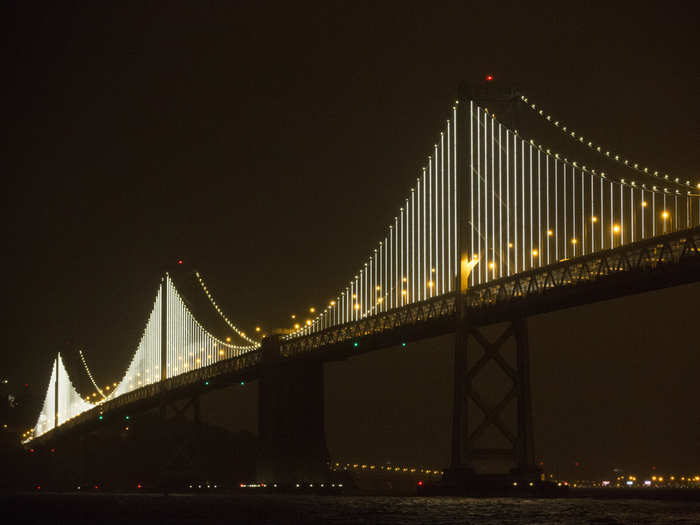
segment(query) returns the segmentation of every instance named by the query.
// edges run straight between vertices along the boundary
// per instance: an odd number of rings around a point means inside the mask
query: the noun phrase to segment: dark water
[[[117,495],[113,494],[67,495],[38,494],[5,497],[0,500],[0,516],[2,524],[19,523],[66,523],[75,524],[122,523],[131,524],[138,523],[161,524],[178,523],[305,524],[536,524],[597,524],[700,524],[700,503],[638,500],[558,499],[490,499],[391,497],[330,497],[267,495],[234,496],[226,495]]]

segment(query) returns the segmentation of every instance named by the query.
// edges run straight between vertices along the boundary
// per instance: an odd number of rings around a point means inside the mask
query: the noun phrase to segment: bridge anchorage
[[[160,407],[162,413],[183,411],[182,402],[198,414],[197,396],[207,390],[258,379],[258,482],[287,484],[326,480],[329,452],[324,433],[323,363],[420,340],[454,333],[454,383],[451,460],[438,489],[459,494],[509,486],[541,487],[533,439],[528,317],[541,313],[700,280],[700,186],[637,165],[580,136],[539,109],[517,90],[491,86],[463,87],[425,165],[382,239],[346,286],[305,325],[258,342],[247,337],[223,314],[198,274],[202,289],[224,320],[244,341],[238,346],[212,336],[187,307],[167,274],[162,280],[142,338],[122,381],[98,403],[84,400],[72,386],[60,356],[54,359],[48,390],[38,422],[24,443],[40,447],[59,437],[84,434],[108,419]],[[593,169],[524,138],[516,128],[521,109],[531,112],[577,146],[613,165],[613,173]],[[496,119],[494,107],[504,119]]]

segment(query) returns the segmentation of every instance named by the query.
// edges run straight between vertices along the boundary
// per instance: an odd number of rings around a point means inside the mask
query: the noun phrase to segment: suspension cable
[[[601,155],[639,173],[646,175],[655,177],[676,185],[686,190],[692,187],[689,180],[682,183],[679,178],[671,179],[669,174],[660,175],[658,171],[652,171],[647,167],[642,167],[638,164],[624,158],[619,154],[606,150],[600,145],[595,144],[593,141],[585,141],[584,137],[571,130],[559,120],[554,120],[552,116],[547,114],[534,103],[530,103],[528,97],[521,95],[519,100],[532,110],[539,116],[554,126],[570,138],[580,144],[585,146]]]
[[[223,312],[214,299],[208,289],[200,273],[196,270],[195,274],[204,293],[208,298],[212,306],[229,327],[240,337],[254,346],[259,346],[260,343],[250,338],[242,331],[231,323],[231,322]]]
[[[84,357],[82,350],[78,349],[79,353],[82,363],[87,374],[90,380],[98,393],[102,396],[103,400],[106,400],[107,398],[97,384],[93,377]]]

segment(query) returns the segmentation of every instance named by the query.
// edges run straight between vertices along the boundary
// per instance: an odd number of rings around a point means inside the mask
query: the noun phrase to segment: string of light
[[[551,115],[547,114],[534,103],[531,103],[526,95],[521,95],[520,100],[538,116],[558,129],[568,137],[580,144],[586,146],[591,150],[596,152],[603,156],[639,173],[661,179],[670,183],[674,183],[686,190],[692,187],[691,183],[688,179],[683,184],[678,177],[672,179],[668,173],[661,174],[657,171],[652,171],[647,167],[641,167],[640,164],[625,158],[621,155],[613,152],[592,141],[586,141],[584,137],[569,129],[569,127],[558,120],[555,120]],[[700,189],[700,183],[696,186]]]
[[[389,464],[385,465],[376,465],[369,463],[348,463],[341,461],[337,461],[331,464],[331,470],[339,471],[342,470],[352,470],[381,471],[403,473],[409,473],[413,474],[418,473],[429,475],[443,475],[445,471],[429,468],[431,467],[414,467],[393,465]]]
[[[105,401],[107,398],[97,384],[93,377],[84,357],[82,350],[79,350],[79,354],[84,368],[89,378],[96,390],[102,397]]]
[[[248,337],[245,333],[234,325],[223,312],[212,296],[201,275],[199,272],[194,272],[203,291],[208,298],[212,306],[228,326],[240,337],[251,344],[254,347],[258,347],[260,343]],[[239,347],[243,349],[248,347]]]
[[[244,334],[243,338],[252,343],[252,345],[236,345],[220,340],[205,329],[189,309],[172,282],[168,276],[169,281],[169,285],[173,291],[174,294],[181,303],[187,313],[198,327],[205,332],[209,338],[216,342],[216,344],[226,347],[233,350],[252,350],[259,347],[260,343],[248,338]]]

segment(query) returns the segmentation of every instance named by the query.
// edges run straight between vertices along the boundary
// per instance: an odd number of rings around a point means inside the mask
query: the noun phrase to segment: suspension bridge
[[[575,133],[517,91],[488,85],[463,87],[410,191],[398,203],[396,215],[362,266],[314,318],[294,328],[258,341],[245,335],[225,316],[199,273],[194,277],[220,316],[242,341],[237,345],[216,337],[197,320],[166,273],[155,290],[153,307],[123,380],[108,393],[99,389],[100,401],[87,401],[74,389],[60,353],[54,358],[46,394],[38,420],[24,443],[38,447],[62,436],[88,432],[110,419],[188,399],[197,410],[197,395],[207,390],[257,378],[259,391],[260,480],[288,481],[318,478],[327,469],[328,455],[324,432],[323,363],[439,335],[455,334],[452,459],[444,478],[460,481],[474,474],[478,461],[497,457],[509,463],[511,476],[536,476],[531,411],[527,317],[553,310],[700,280],[700,184],[648,169]],[[493,108],[527,111],[612,169],[610,173],[570,160],[522,134],[511,119],[498,120]],[[505,373],[510,383],[502,400],[487,402],[473,381],[490,361]],[[500,336],[491,342],[480,327],[506,322]],[[484,438],[489,427],[504,437],[506,445],[495,447]],[[516,357],[511,363],[501,354],[507,343],[515,345]],[[511,402],[517,406],[514,423],[505,422],[505,409]]]

